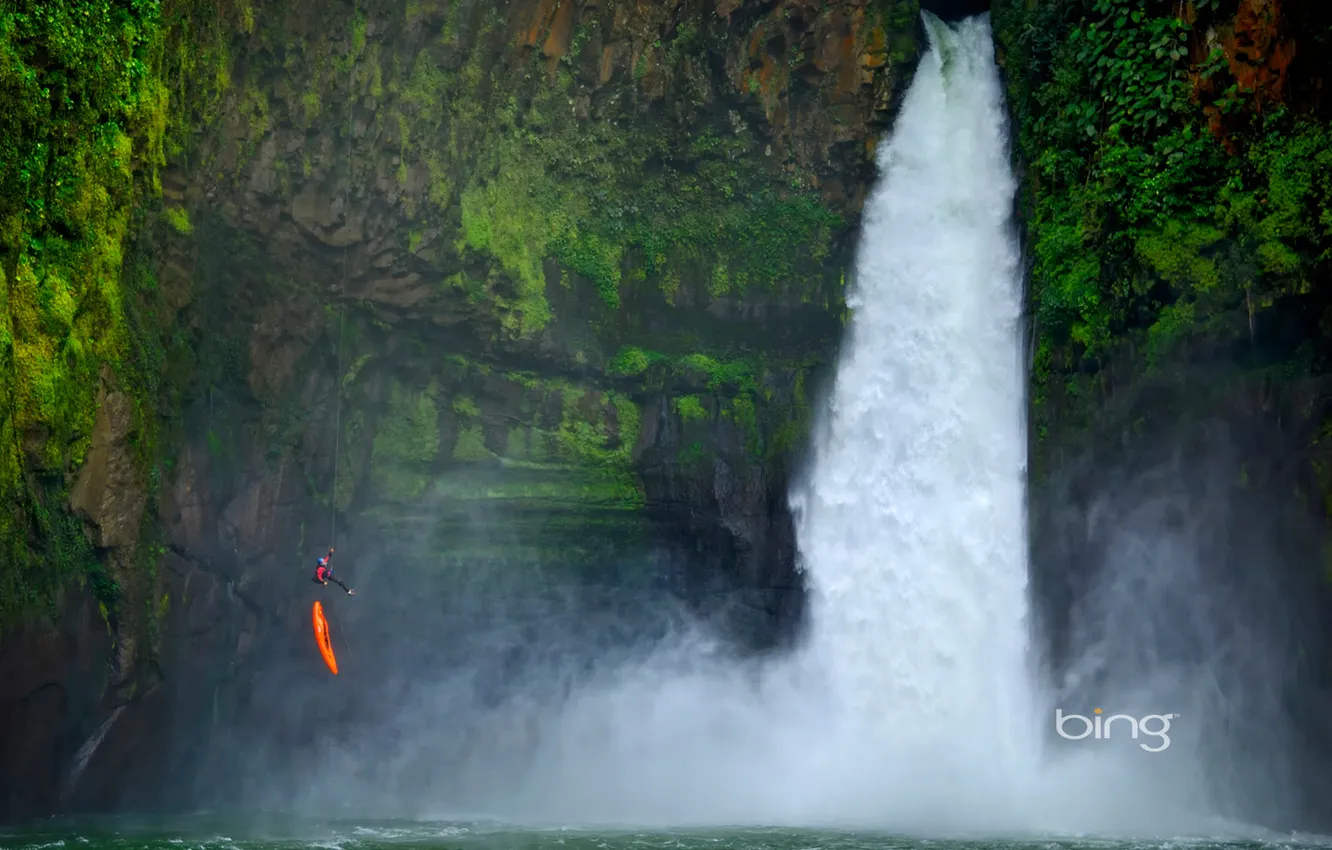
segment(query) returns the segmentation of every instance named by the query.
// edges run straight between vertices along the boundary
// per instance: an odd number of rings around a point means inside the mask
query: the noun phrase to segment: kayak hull
[[[315,636],[317,644],[324,661],[333,675],[338,675],[338,668],[336,658],[333,651],[328,624],[323,612],[322,606],[319,601],[314,601],[312,616]]]

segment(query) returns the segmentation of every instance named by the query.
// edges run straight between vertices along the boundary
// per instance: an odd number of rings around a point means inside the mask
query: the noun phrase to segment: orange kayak
[[[328,624],[324,616],[322,606],[319,601],[315,601],[313,607],[313,623],[316,640],[320,651],[327,666],[334,675],[338,674],[337,662],[333,652]]]

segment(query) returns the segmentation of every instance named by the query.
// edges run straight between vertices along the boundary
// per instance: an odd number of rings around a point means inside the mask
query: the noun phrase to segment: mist
[[[1169,787],[1181,807],[1276,829],[1323,828],[1315,800],[1325,793],[1326,740],[1319,740],[1306,712],[1327,702],[1317,683],[1326,625],[1317,614],[1327,595],[1308,565],[1322,557],[1316,521],[1300,502],[1288,450],[1289,435],[1217,411],[1163,416],[1121,449],[1078,457],[1056,476],[1033,505],[1037,530],[1033,569],[1051,653],[1047,670],[1051,704],[1084,715],[1101,706],[1106,714],[1173,714],[1170,749],[1138,760],[1133,740],[1060,742],[1054,750],[1062,760],[1091,742],[1139,762],[1142,778]],[[1218,365],[1214,362],[1190,372],[1199,381]],[[1255,481],[1249,469],[1275,471]]]
[[[1253,835],[1299,823],[1315,798],[1292,717],[1291,697],[1307,680],[1299,648],[1314,637],[1312,588],[1291,582],[1277,565],[1308,554],[1309,527],[1277,523],[1290,512],[1236,485],[1238,459],[1223,437],[1206,431],[1185,451],[1179,431],[1154,438],[1155,452],[1086,462],[1033,496],[1032,559],[1027,558],[1026,434],[1022,416],[1019,258],[1009,216],[1013,188],[987,20],[974,19],[953,30],[929,23],[939,49],[926,56],[879,163],[885,175],[869,204],[852,304],[857,311],[793,507],[812,614],[789,652],[755,655],[739,651],[718,614],[740,598],[740,587],[708,586],[719,598],[703,606],[688,579],[690,552],[632,524],[554,534],[429,494],[408,515],[369,517],[346,529],[341,550],[357,554],[338,574],[358,589],[356,598],[324,597],[342,674],[332,678],[313,660],[305,601],[295,601],[269,632],[261,663],[214,719],[195,794],[234,806],[318,815],[563,824],[856,826],[929,836],[1091,833],[1108,836]],[[1168,749],[1149,753],[1131,739],[1063,741],[1054,730],[1054,709],[1086,715],[1098,706],[1110,714],[1174,714]]]

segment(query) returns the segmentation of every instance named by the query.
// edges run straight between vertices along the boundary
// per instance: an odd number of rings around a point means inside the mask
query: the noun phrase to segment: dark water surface
[[[432,822],[375,820],[314,820],[275,816],[230,817],[201,815],[184,818],[102,818],[53,820],[24,827],[0,828],[0,847],[24,850],[374,850],[378,848],[456,848],[460,850],[765,850],[1307,850],[1330,850],[1332,843],[1320,836],[1274,834],[1262,840],[1211,839],[1204,837],[1130,841],[1061,836],[1041,838],[981,840],[930,840],[864,831],[774,828],[719,828],[678,830],[577,827],[518,827],[487,821]]]

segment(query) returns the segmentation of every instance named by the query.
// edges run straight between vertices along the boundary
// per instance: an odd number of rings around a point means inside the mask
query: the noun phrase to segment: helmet
[[[317,562],[319,566],[324,566],[327,562],[327,557],[320,557]]]

